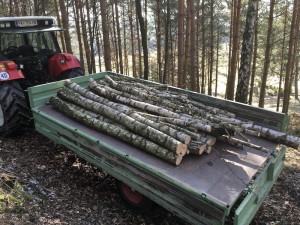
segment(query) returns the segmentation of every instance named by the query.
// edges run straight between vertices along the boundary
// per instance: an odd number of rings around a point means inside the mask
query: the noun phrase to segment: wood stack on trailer
[[[205,105],[193,100],[186,95],[175,92],[169,91],[167,85],[157,84],[151,86],[136,82],[132,82],[125,77],[114,79],[106,75],[105,79],[98,82],[90,78],[88,90],[75,83],[68,81],[65,82],[65,87],[57,92],[57,96],[51,98],[51,103],[56,109],[88,126],[118,138],[175,165],[179,165],[183,157],[188,154],[193,154],[200,155],[204,153],[208,154],[213,150],[213,146],[217,141],[225,142],[238,147],[247,146],[265,152],[270,151],[265,148],[254,144],[249,140],[248,135],[264,138],[299,149],[300,139],[275,130],[256,125],[251,121],[244,121],[237,119],[233,113],[218,108]]]
[[[281,134],[281,143],[285,142],[291,137],[281,133],[289,122],[286,115],[251,106],[217,98],[126,76],[110,72],[103,72],[73,79],[65,86],[63,81],[56,82],[29,88],[28,93],[36,130],[40,133],[57,143],[65,146],[76,154],[127,185],[132,189],[146,197],[192,224],[228,224],[245,225],[249,224],[284,167],[285,145],[279,146],[272,141],[257,137],[259,132],[261,137],[265,134],[271,137],[274,132],[277,137]],[[147,94],[152,90],[155,96],[176,104],[175,110],[156,102],[142,99],[138,100],[139,94],[130,94],[131,98],[126,98],[122,91],[115,90],[115,97],[127,99],[127,104],[117,102],[112,99],[90,92],[90,78],[95,79],[96,85],[109,94],[114,88],[104,80],[107,74],[120,86],[134,86],[134,89]],[[130,123],[120,124],[123,120],[121,115],[126,115],[129,122],[133,124],[142,123],[148,128],[149,124],[166,125],[176,130],[170,135],[151,127],[156,133],[160,132],[178,141],[172,141],[173,152],[166,147],[167,143],[160,144],[142,136],[144,131],[133,132]],[[211,148],[211,152],[202,156],[179,154],[185,147],[198,149],[194,140],[199,141],[200,133],[212,136],[211,143],[216,142]],[[242,121],[239,125],[233,123],[212,121],[220,115],[217,108],[225,110],[230,113],[223,118]],[[193,106],[208,111],[203,117],[179,111],[184,108],[189,109]],[[151,150],[158,154],[168,156],[166,161],[147,153]],[[268,149],[267,153],[249,147],[249,143]],[[110,112],[104,116],[95,111],[97,107]],[[68,98],[74,97],[74,102],[62,99],[63,94],[67,94]],[[92,100],[91,104],[87,104],[88,110],[83,108],[85,99]],[[118,120],[113,119],[112,111],[118,113]],[[231,144],[223,142],[226,136],[230,139]],[[164,112],[171,112],[174,117],[163,115]],[[145,110],[134,107],[136,105],[146,106]],[[48,102],[58,102],[56,108]],[[163,109],[155,113],[148,110]],[[234,138],[238,139],[237,144],[233,143]],[[211,113],[210,120],[205,117]],[[263,127],[263,132],[256,130]],[[295,141],[294,148],[299,145]],[[180,166],[172,166],[180,162]],[[200,122],[207,119],[208,123]],[[63,112],[56,110],[60,107]],[[195,104],[186,104],[191,101]],[[176,120],[175,124],[169,123]],[[137,120],[141,116],[143,120]],[[204,146],[210,146],[206,142]],[[205,109],[200,108],[203,104]]]

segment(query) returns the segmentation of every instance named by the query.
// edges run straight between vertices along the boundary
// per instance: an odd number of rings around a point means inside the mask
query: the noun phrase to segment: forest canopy
[[[252,104],[256,97],[259,107],[265,107],[265,97],[274,96],[277,111],[288,112],[291,96],[299,101],[298,92],[299,74],[299,37],[300,5],[297,0],[233,0],[229,1],[213,0],[179,0],[175,1],[165,0],[127,0],[123,1],[115,0],[46,0],[0,0],[1,16],[27,16],[31,15],[40,16],[44,15],[56,17],[59,26],[64,28],[66,32],[57,34],[63,51],[75,54],[79,59],[86,74],[109,70],[132,76],[151,80],[206,94]]]

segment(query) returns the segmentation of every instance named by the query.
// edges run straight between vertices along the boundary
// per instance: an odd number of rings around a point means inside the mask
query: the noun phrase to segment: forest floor
[[[158,205],[151,214],[140,213],[130,208],[127,204],[123,202],[116,190],[116,180],[103,171],[80,159],[65,147],[58,145],[33,130],[28,129],[24,134],[12,137],[5,137],[0,139],[0,177],[4,182],[0,182],[0,225],[37,224],[72,224],[77,225],[118,224],[169,225],[182,225],[187,224]],[[286,154],[285,168],[280,176],[252,222],[252,224],[300,224],[300,151],[288,148]],[[300,135],[300,110],[291,114],[291,122],[288,130],[295,135]]]

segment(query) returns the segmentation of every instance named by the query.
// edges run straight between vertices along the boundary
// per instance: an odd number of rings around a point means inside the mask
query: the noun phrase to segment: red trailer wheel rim
[[[143,200],[143,195],[142,195],[139,193],[133,190],[127,185],[123,183],[122,182],[121,187],[125,196],[128,200],[129,201],[134,204],[138,204],[142,202]]]

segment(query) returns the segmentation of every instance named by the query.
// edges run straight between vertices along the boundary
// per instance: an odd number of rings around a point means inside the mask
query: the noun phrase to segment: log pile
[[[125,80],[119,80],[106,76],[105,79],[98,82],[90,78],[88,89],[86,89],[75,83],[69,81],[65,81],[64,87],[58,91],[57,96],[51,98],[50,102],[55,108],[68,116],[102,132],[106,133],[139,148],[175,165],[179,165],[181,161],[186,154],[200,155],[205,153],[209,154],[217,140],[223,142],[239,147],[248,146],[259,151],[268,152],[268,149],[252,144],[244,134],[258,136],[299,149],[300,139],[280,132],[255,125],[250,121],[243,121],[236,119],[234,114],[220,109],[204,105],[189,98],[188,96],[173,92],[168,91],[167,86],[158,84],[152,87],[141,83],[133,83],[123,78]],[[232,136],[238,133],[242,140]]]

